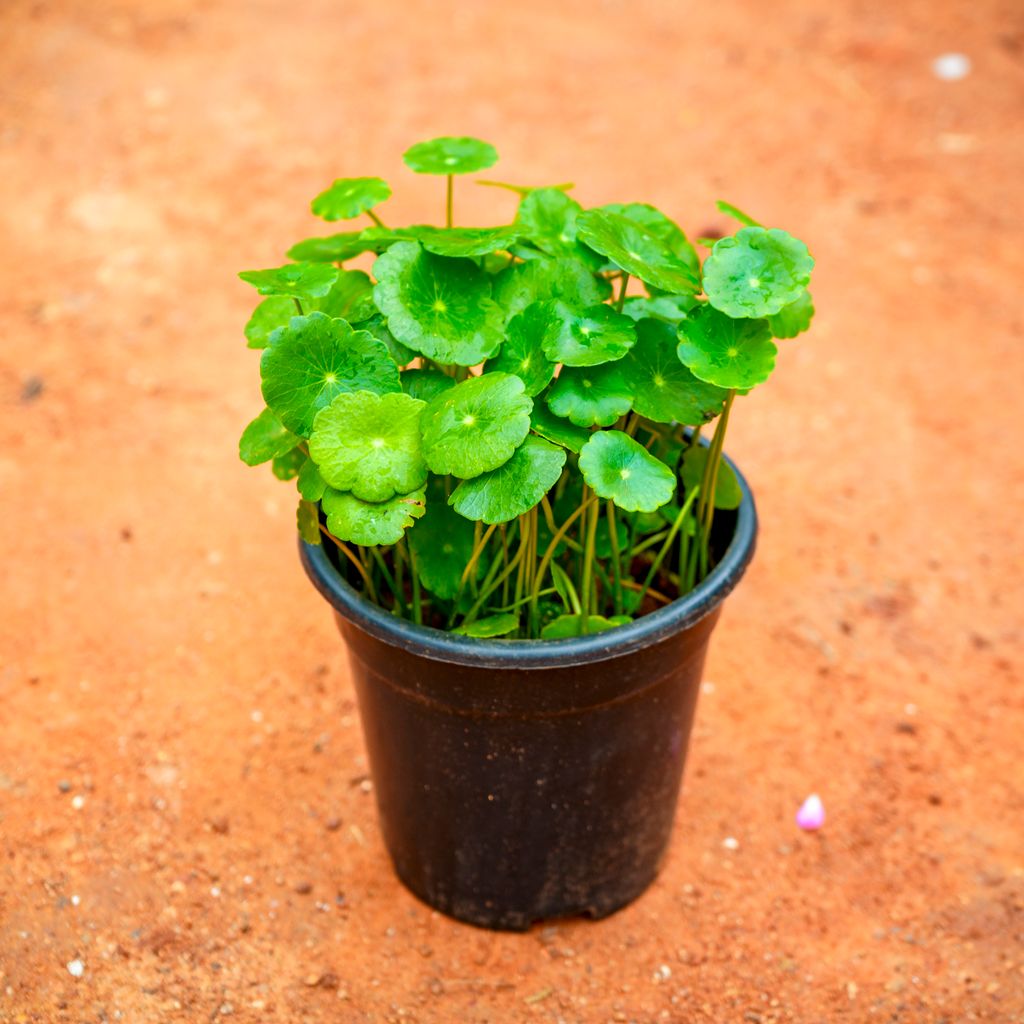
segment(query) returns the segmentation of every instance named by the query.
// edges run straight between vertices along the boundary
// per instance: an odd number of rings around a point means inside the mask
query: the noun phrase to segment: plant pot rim
[[[718,608],[742,577],[754,554],[757,530],[757,513],[750,486],[731,459],[722,455],[736,475],[742,494],[734,532],[726,551],[711,573],[687,595],[626,625],[596,634],[556,640],[488,639],[461,636],[399,618],[371,602],[345,580],[331,560],[324,545],[310,545],[299,538],[300,559],[314,586],[341,616],[375,638],[436,661],[485,668],[547,669],[598,662],[621,656],[656,643],[670,635],[690,627]]]

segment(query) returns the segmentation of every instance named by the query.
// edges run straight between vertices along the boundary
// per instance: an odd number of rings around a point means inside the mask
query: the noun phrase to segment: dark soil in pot
[[[609,632],[559,641],[482,640],[455,636],[396,618],[364,599],[343,577],[327,548],[302,544],[301,556],[308,575],[333,608],[349,651],[385,842],[400,878],[422,900],[453,917],[486,927],[522,930],[541,920],[578,914],[601,918],[635,899],[655,878],[669,841],[708,642],[726,596],[738,582],[754,552],[757,512],[742,476],[743,502],[737,511],[715,517],[724,546],[716,568],[694,591],[664,608]]]

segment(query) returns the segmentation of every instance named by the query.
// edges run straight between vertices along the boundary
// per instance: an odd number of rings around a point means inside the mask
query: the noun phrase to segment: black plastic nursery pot
[[[603,918],[638,897],[655,878],[669,842],[708,643],[725,598],[739,581],[754,553],[758,519],[747,483],[737,472],[744,499],[736,512],[716,515],[716,530],[732,522],[731,538],[714,569],[693,591],[664,608],[608,632],[557,641],[489,640],[461,637],[399,619],[366,600],[344,578],[326,547],[301,544],[302,563],[317,589],[331,603],[348,649],[385,842],[400,881],[427,904],[457,919],[495,929],[523,930],[542,920],[575,915]]]

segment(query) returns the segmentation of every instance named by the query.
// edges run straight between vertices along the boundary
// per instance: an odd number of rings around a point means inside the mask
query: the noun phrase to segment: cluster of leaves
[[[445,226],[387,227],[375,209],[392,193],[379,177],[339,179],[312,201],[312,211],[330,222],[368,216],[372,225],[297,243],[284,266],[240,274],[264,296],[244,329],[250,347],[263,350],[260,366],[265,407],[241,435],[240,456],[250,466],[270,461],[276,477],[298,481],[298,529],[309,544],[330,538],[369,599],[413,620],[474,636],[565,637],[614,627],[693,588],[713,566],[713,513],[739,505],[740,487],[720,456],[733,399],[767,380],[776,362],[776,339],[793,337],[808,328],[814,307],[807,289],[813,261],[805,245],[782,230],[766,228],[727,203],[718,206],[743,224],[733,236],[697,243],[711,250],[703,261],[678,224],[654,207],[640,202],[585,209],[567,194],[571,186],[509,188],[521,197],[513,222],[493,227],[453,227],[453,176],[486,169],[498,158],[492,146],[471,138],[441,138],[413,146],[404,156],[412,171],[446,177]],[[373,273],[345,266],[362,257]],[[700,429],[718,418],[709,444]]]

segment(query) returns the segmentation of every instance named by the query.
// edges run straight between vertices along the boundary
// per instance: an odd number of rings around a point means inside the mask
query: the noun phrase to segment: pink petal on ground
[[[821,828],[825,820],[825,812],[823,802],[817,794],[811,794],[803,803],[797,813],[796,820],[797,826],[806,831],[813,831]]]

